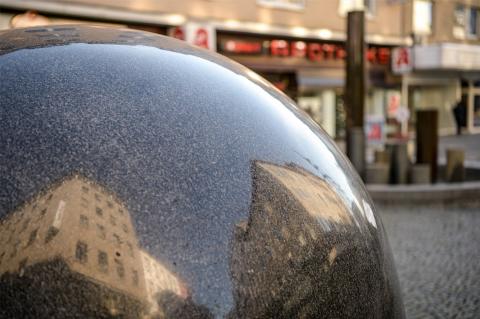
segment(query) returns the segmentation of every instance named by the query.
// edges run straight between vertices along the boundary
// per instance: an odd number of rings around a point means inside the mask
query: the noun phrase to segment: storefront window
[[[413,10],[413,32],[417,35],[428,35],[432,33],[432,2],[428,0],[415,0]]]
[[[368,16],[372,16],[375,14],[376,0],[340,0],[339,3],[339,7],[338,11],[341,16],[345,16],[348,12],[353,10],[364,9],[365,11]]]
[[[474,97],[474,101],[473,118],[473,125],[476,127],[480,127],[480,95],[475,95]]]

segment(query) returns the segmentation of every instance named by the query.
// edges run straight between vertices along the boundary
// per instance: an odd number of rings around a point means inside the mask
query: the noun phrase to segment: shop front
[[[343,93],[345,82],[345,60],[346,54],[344,42],[293,38],[270,37],[221,31],[217,31],[217,50],[221,53],[252,69],[267,79],[297,102],[299,106],[330,135],[336,139],[343,139],[345,135],[345,111],[343,101]],[[391,99],[400,95],[401,84],[398,77],[392,76],[390,69],[390,60],[391,46],[368,45],[366,57],[367,61],[367,83],[368,91],[365,111],[367,124],[371,120],[381,124],[371,136],[371,141],[380,143],[385,139],[387,132],[387,121],[388,107]]]
[[[408,88],[407,94],[410,107],[414,110],[426,108],[438,109],[440,134],[452,134],[456,132],[459,125],[461,132],[480,133],[480,46],[475,45],[448,43],[432,45],[423,45],[414,47],[414,71],[404,77],[404,83]]]

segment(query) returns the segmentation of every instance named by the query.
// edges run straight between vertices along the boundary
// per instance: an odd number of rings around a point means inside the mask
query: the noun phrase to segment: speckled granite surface
[[[253,72],[218,55],[193,48],[175,40],[142,32],[88,27],[69,26],[48,28],[24,29],[0,33],[0,232],[0,317],[12,317],[241,318],[315,318],[403,318],[403,307],[390,251],[381,222],[357,174],[323,131],[299,111],[293,102]]]

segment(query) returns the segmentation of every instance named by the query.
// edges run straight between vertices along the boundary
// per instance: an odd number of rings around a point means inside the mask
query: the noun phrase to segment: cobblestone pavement
[[[480,318],[480,208],[476,209],[410,208],[384,208],[378,207],[383,219],[393,252],[404,297],[407,318]]]

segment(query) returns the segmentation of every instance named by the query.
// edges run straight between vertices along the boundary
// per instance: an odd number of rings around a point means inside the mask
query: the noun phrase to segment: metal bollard
[[[447,149],[447,163],[445,176],[447,182],[463,182],[465,179],[465,166],[464,168],[465,153],[463,149]]]
[[[416,164],[411,166],[410,173],[410,183],[413,184],[427,184],[431,183],[430,165],[428,164]]]

